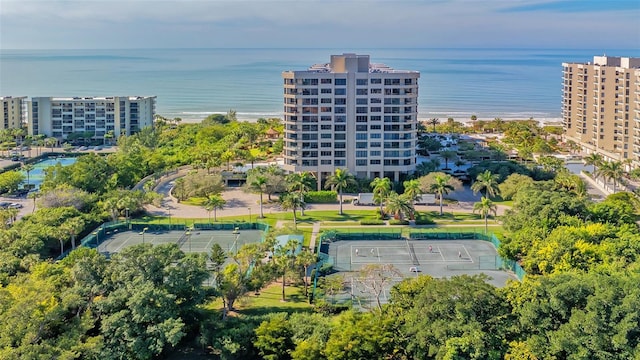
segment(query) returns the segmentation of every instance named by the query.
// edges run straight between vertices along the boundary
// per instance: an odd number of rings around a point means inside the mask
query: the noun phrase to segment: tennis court
[[[329,261],[338,272],[337,276],[343,276],[344,291],[339,297],[343,300],[352,300],[355,305],[370,307],[376,303],[375,294],[379,291],[381,303],[388,302],[389,291],[393,285],[406,278],[426,274],[436,278],[450,277],[465,274],[469,275],[486,274],[491,278],[487,281],[497,287],[504,287],[509,279],[518,280],[513,274],[502,270],[495,247],[489,242],[478,240],[404,240],[344,240],[323,244],[323,252],[328,253]],[[385,279],[383,288],[379,288],[380,278],[376,281],[364,277],[359,271],[369,264],[392,264],[391,270],[383,274]]]
[[[235,252],[245,244],[260,242],[264,232],[257,230],[210,230],[190,229],[185,231],[179,230],[160,230],[154,229],[152,230],[148,229],[140,231],[120,230],[115,230],[104,233],[106,236],[99,239],[99,243],[98,251],[108,256],[111,254],[116,253],[129,246],[145,243],[156,245],[168,243],[177,243],[182,251],[187,252],[208,252],[215,243],[219,244],[224,251],[231,252]]]

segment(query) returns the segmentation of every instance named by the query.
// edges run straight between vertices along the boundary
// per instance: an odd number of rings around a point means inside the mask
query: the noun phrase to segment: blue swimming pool
[[[28,179],[29,184],[35,186],[35,189],[39,189],[40,184],[44,181],[44,169],[54,166],[59,163],[63,166],[71,165],[75,163],[77,159],[74,157],[70,157],[68,158],[50,158],[34,163],[34,169],[29,172]],[[21,169],[21,173],[27,176],[27,173]],[[27,179],[25,177],[24,185],[28,184],[27,183]]]

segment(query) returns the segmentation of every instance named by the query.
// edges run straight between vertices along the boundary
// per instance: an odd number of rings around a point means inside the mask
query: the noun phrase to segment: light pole
[[[148,229],[148,227],[146,227],[138,234],[142,235],[142,241],[144,245],[145,242],[145,234]]]
[[[125,208],[126,223],[128,226],[130,230],[131,226],[130,228],[129,218],[129,214],[130,210],[129,208]]]
[[[99,245],[99,232],[103,229],[100,227],[95,231],[91,233],[96,236],[96,248],[98,251]]]

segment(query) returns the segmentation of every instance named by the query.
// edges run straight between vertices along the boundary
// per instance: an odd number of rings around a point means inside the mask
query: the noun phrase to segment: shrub
[[[351,308],[350,302],[345,304],[332,304],[324,299],[318,299],[315,303],[314,310],[317,312],[327,316],[331,315],[335,315],[348,310]]]
[[[384,221],[379,219],[366,219],[360,221],[360,225],[384,225]]]
[[[418,225],[430,225],[435,223],[430,217],[425,214],[418,214],[415,220],[415,224]]]
[[[336,191],[311,191],[305,194],[305,203],[337,203],[337,195],[338,195]]]
[[[389,220],[389,225],[409,225],[409,221],[405,220],[401,220],[391,219],[393,220]]]
[[[319,269],[318,271],[320,276],[324,276],[332,273],[333,271],[333,265],[328,263],[324,263]]]

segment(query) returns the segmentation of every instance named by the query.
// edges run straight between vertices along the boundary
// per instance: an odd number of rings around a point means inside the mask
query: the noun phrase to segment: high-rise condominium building
[[[573,140],[589,153],[596,152],[602,154],[606,160],[622,161],[630,159],[634,168],[640,166],[640,58],[595,56],[592,63],[563,63],[563,96],[562,103],[564,131],[568,140]]]
[[[284,123],[285,127],[284,168],[291,172],[309,171],[319,179],[319,187],[337,168],[346,169],[359,178],[387,177],[394,181],[399,181],[407,174],[415,170],[417,128],[418,88],[419,71],[395,70],[383,64],[370,63],[370,56],[346,53],[341,55],[332,55],[330,63],[313,65],[306,71],[283,71],[284,87]]]
[[[72,133],[91,133],[94,140],[102,140],[107,133],[111,132],[115,139],[121,135],[130,135],[147,126],[152,126],[155,113],[155,96],[145,97],[77,97],[69,98],[33,97],[30,103],[28,129],[29,135],[43,134],[48,137],[53,137],[63,141]]]
[[[23,128],[24,115],[26,108],[26,96],[19,97],[15,97],[7,96],[5,97],[0,97],[0,101],[2,105],[1,129]]]

